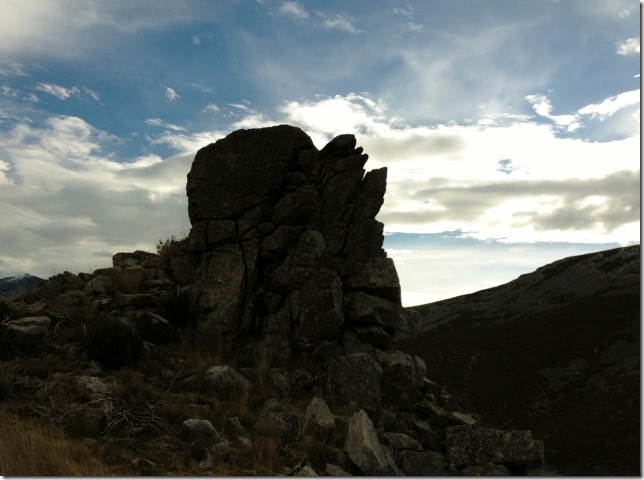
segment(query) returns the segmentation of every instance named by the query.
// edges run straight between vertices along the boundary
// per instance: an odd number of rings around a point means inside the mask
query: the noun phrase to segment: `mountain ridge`
[[[533,313],[568,304],[586,296],[595,295],[601,291],[601,295],[618,294],[622,291],[631,293],[635,287],[634,279],[639,277],[640,268],[639,264],[640,244],[567,257],[537,268],[534,272],[524,274],[507,283],[475,292],[418,306],[407,307],[420,313],[423,319],[422,326],[423,331],[435,330],[455,321],[459,323],[514,320],[523,314],[529,308]]]
[[[0,301],[5,300],[5,301],[14,299],[36,288],[40,285],[45,282],[45,280],[27,273],[16,273],[0,277]]]

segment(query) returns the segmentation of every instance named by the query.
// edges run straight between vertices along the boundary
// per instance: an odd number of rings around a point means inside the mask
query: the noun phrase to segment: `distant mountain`
[[[523,275],[508,283],[495,287],[429,304],[412,307],[423,316],[423,331],[440,329],[445,326],[451,330],[458,325],[516,320],[529,312],[533,314],[561,308],[587,297],[603,297],[635,293],[639,295],[640,255],[640,245],[635,245],[601,252],[569,257],[541,267],[534,272]]]
[[[44,280],[38,277],[27,274],[15,274],[17,275],[0,278],[0,300],[12,300],[34,289],[42,284]]]
[[[465,407],[469,406],[489,424],[515,429],[531,429],[536,437],[545,441],[546,461],[565,475],[640,475],[640,332],[640,245],[566,258],[544,266],[507,284],[430,304],[413,307],[423,317],[423,333],[398,343],[397,348],[419,354],[426,362],[432,379],[445,385]]]

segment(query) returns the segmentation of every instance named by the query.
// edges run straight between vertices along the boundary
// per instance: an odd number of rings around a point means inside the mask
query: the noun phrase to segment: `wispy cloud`
[[[218,112],[220,111],[220,107],[218,105],[214,104],[208,104],[204,109],[205,112]]]
[[[363,31],[354,26],[354,21],[351,17],[347,15],[335,14],[329,14],[321,12],[318,12],[318,14],[322,19],[324,27],[331,29],[338,30],[353,34],[361,33]]]
[[[172,102],[172,101],[176,101],[180,99],[181,97],[174,89],[170,87],[166,87],[165,91],[165,95],[168,100]]]
[[[146,125],[162,127],[162,128],[173,131],[187,131],[186,128],[176,125],[168,123],[159,118],[155,118],[151,119],[146,119],[145,122]]]
[[[80,90],[78,87],[74,87],[68,88],[53,84],[47,83],[40,83],[36,86],[36,90],[52,95],[62,100],[66,100],[73,96],[77,96],[80,94]]]
[[[306,19],[310,18],[310,14],[306,9],[300,2],[296,1],[285,1],[278,7],[278,13],[300,19]]]

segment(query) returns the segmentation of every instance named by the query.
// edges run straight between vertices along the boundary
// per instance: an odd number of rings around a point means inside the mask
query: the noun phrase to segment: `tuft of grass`
[[[79,441],[66,439],[61,429],[51,424],[42,424],[30,419],[23,419],[3,409],[0,413],[0,472],[7,476],[107,476],[113,474],[108,467],[95,457],[91,450]]]
[[[0,366],[0,400],[4,400],[8,398],[13,392],[15,379],[17,368],[14,364],[4,364]]]

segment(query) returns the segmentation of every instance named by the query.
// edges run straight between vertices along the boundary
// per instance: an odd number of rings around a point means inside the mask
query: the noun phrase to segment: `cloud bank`
[[[176,153],[166,157],[150,154],[123,161],[110,150],[122,140],[74,116],[49,117],[40,127],[23,120],[0,134],[0,220],[13,227],[0,233],[4,256],[0,257],[0,269],[46,274],[42,267],[56,261],[63,265],[78,263],[81,256],[90,263],[120,249],[151,248],[157,239],[189,228],[186,210],[185,181],[196,150],[241,126],[263,126],[279,123],[297,124],[310,134],[319,148],[338,133],[354,133],[371,158],[368,168],[389,167],[388,191],[379,219],[385,223],[387,232],[432,233],[461,230],[465,237],[511,243],[544,241],[612,242],[627,244],[639,241],[639,138],[634,136],[600,143],[558,136],[559,124],[544,124],[522,118],[483,119],[478,123],[411,127],[397,124],[382,102],[359,93],[307,101],[286,101],[280,108],[280,118],[267,119],[245,104],[231,105],[244,115],[225,130],[195,132],[154,117],[144,123],[159,130],[148,138],[150,145],[163,144]],[[596,114],[607,122],[632,103],[633,94],[628,92],[570,113],[582,122]]]

